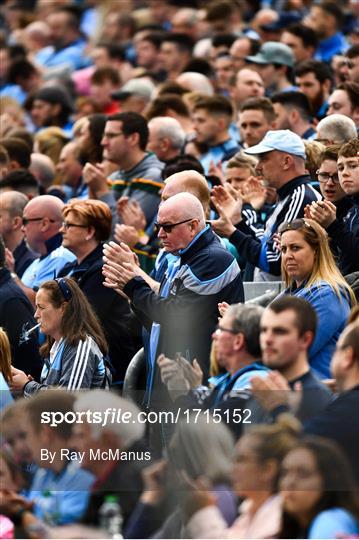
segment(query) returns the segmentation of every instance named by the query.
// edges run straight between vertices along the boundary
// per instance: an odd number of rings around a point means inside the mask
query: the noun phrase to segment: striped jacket
[[[255,266],[261,270],[262,280],[267,280],[281,275],[281,253],[276,247],[273,241],[273,235],[277,232],[279,227],[282,223],[289,222],[304,216],[304,207],[314,201],[321,199],[321,195],[310,185],[310,176],[302,175],[290,181],[278,190],[279,201],[267,222],[263,237],[260,239],[255,237],[252,231],[243,220],[237,227],[237,230],[230,236],[229,240],[236,248],[239,254]]]
[[[86,340],[80,342],[75,346],[67,343],[65,339],[61,339],[56,348],[53,347],[50,354],[50,358],[45,359],[44,365],[41,375],[41,382],[29,381],[24,388],[24,396],[28,397],[37,392],[43,390],[47,390],[50,386],[61,387],[69,391],[99,387],[102,388],[107,386],[107,373],[104,358],[99,348],[91,336],[87,336]]]

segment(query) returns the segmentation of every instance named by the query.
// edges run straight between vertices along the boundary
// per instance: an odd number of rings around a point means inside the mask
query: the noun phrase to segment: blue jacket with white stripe
[[[154,293],[142,278],[137,277],[129,281],[124,289],[125,294],[130,298],[137,314],[141,317],[160,324],[160,334],[155,358],[162,353],[170,358],[174,358],[176,352],[181,352],[184,357],[190,360],[196,358],[207,376],[209,367],[209,356],[211,344],[211,336],[216,326],[219,314],[217,306],[219,302],[225,301],[231,304],[244,301],[243,285],[239,267],[236,260],[222,245],[218,238],[207,225],[186,248],[180,251],[180,265],[170,286],[166,297]],[[161,284],[161,288],[166,285],[165,277]]]
[[[273,241],[273,235],[277,232],[279,227],[282,223],[289,222],[304,216],[304,209],[306,205],[323,197],[310,185],[310,176],[304,175],[295,178],[288,182],[277,191],[279,200],[273,212],[267,222],[263,236],[260,240],[254,236],[252,231],[243,221],[237,226],[237,230],[230,236],[229,240],[236,248],[238,253],[264,273],[264,280],[266,280],[266,274],[279,277],[281,274],[281,253],[276,247]]]
[[[107,384],[107,370],[103,355],[99,348],[91,336],[87,336],[85,340],[81,341],[76,345],[71,345],[63,339],[59,342],[55,351],[50,353],[50,358],[46,358],[41,375],[41,382],[30,381],[25,385],[23,393],[25,397],[29,397],[33,394],[43,390],[47,390],[50,386],[60,387],[70,391],[92,388],[104,388]]]

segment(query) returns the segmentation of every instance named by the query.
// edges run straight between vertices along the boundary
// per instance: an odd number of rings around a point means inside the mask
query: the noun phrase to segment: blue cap
[[[269,130],[266,134],[262,141],[258,144],[244,150],[244,152],[253,155],[257,155],[275,150],[287,153],[306,159],[305,148],[303,140],[295,133],[289,130]]]

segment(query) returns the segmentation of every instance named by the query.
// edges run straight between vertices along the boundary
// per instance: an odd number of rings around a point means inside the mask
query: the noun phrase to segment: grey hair
[[[160,138],[169,138],[171,142],[174,149],[181,149],[184,145],[186,136],[184,131],[179,122],[175,118],[167,117],[154,117],[149,123],[149,127],[151,127],[151,124],[156,124],[157,132],[157,136]]]
[[[213,482],[223,480],[227,480],[230,478],[232,463],[234,452],[234,438],[226,425],[222,422],[214,421],[211,415],[206,413],[190,417],[185,421],[183,420],[178,423],[170,445],[170,455],[172,462],[179,470],[183,469],[194,479],[200,476],[204,476]]]
[[[84,412],[89,411],[92,413],[99,413],[102,420],[101,423],[89,423],[92,435],[95,439],[99,438],[102,432],[109,431],[117,436],[121,441],[122,448],[127,448],[143,437],[145,430],[145,424],[138,421],[140,411],[134,403],[119,396],[112,392],[101,390],[95,390],[82,393],[76,400],[74,404],[74,412]],[[106,417],[105,414],[108,409],[117,411],[121,411],[121,415],[127,413],[131,414],[129,423],[115,421],[110,417]]]
[[[356,127],[354,121],[350,118],[344,115],[340,114],[334,114],[324,118],[318,123],[317,128],[317,132],[319,136],[320,133],[319,139],[328,139],[333,141],[338,144],[343,144],[348,141],[352,139],[357,137],[357,132]]]
[[[8,200],[8,211],[11,218],[22,217],[24,209],[29,200],[23,193],[16,191],[11,191],[7,192],[6,197]]]
[[[264,311],[264,308],[258,305],[251,305],[238,303],[230,306],[227,311],[228,316],[232,318],[232,329],[237,333],[242,333],[245,339],[246,347],[247,352],[254,357],[259,358],[261,357],[260,341],[260,321]]]

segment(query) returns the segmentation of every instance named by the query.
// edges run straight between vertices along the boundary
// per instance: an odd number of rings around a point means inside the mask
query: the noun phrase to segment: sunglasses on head
[[[298,230],[304,227],[311,228],[312,228],[310,224],[304,219],[302,218],[298,218],[300,219],[296,219],[291,222],[286,222],[281,225],[278,229],[278,233],[281,234],[287,231],[294,230]]]
[[[165,233],[171,233],[173,228],[179,225],[192,221],[195,218],[191,218],[175,223],[162,223],[156,222],[154,223],[155,231],[158,233],[161,228],[162,228]]]

